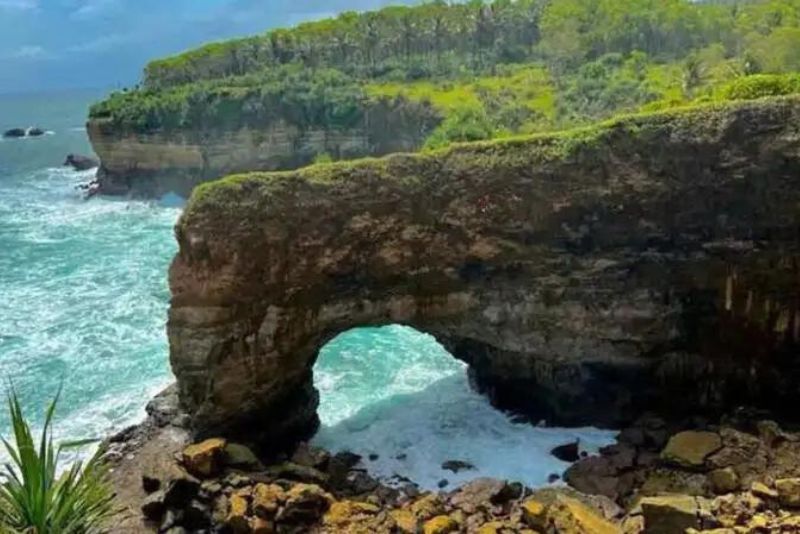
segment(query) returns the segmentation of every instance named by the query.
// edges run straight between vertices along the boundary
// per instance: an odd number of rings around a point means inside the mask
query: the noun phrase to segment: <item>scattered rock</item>
[[[775,481],[775,485],[778,495],[779,502],[784,506],[790,508],[800,508],[800,478],[789,478],[785,479],[780,479]]]
[[[269,467],[266,471],[267,474],[275,478],[283,478],[300,482],[319,484],[324,484],[330,479],[328,475],[312,467],[291,463],[293,462],[285,462],[278,465]]]
[[[368,456],[369,460],[373,462],[378,460],[380,455],[373,453]]]
[[[543,530],[547,528],[546,508],[544,504],[535,499],[528,499],[521,506],[523,519],[526,524],[534,528]]]
[[[778,492],[775,490],[760,482],[754,482],[751,486],[750,490],[752,494],[758,497],[765,499],[778,499]]]
[[[739,476],[733,468],[727,467],[728,468],[719,469],[712,471],[708,476],[709,483],[712,490],[715,494],[724,494],[731,493],[738,490],[740,486]]]
[[[298,484],[292,488],[287,492],[285,505],[279,512],[276,519],[280,522],[295,524],[301,523],[304,524],[312,523],[320,519],[329,508],[334,499],[319,486],[312,484]]]
[[[156,521],[160,520],[166,511],[167,507],[164,502],[165,496],[163,491],[156,491],[147,496],[142,505],[141,510],[145,518],[152,521]]]
[[[195,479],[188,477],[173,479],[167,486],[164,496],[164,501],[167,507],[180,509],[188,505],[198,494],[200,487],[200,483]]]
[[[226,466],[248,469],[252,469],[256,470],[263,469],[263,465],[251,449],[244,445],[235,443],[227,443],[224,448],[224,452],[223,459]]]
[[[240,534],[249,533],[250,527],[250,522],[248,518],[249,504],[246,498],[241,495],[233,494],[229,500],[229,510],[226,519],[227,526],[236,534]]]
[[[449,485],[449,481],[446,479],[441,479],[437,484],[438,488],[443,489],[445,488]]]
[[[418,521],[415,514],[408,510],[392,510],[390,513],[391,518],[394,520],[396,527],[399,531],[405,534],[416,534],[418,531]]]
[[[275,534],[275,527],[273,522],[259,517],[254,517],[251,521],[250,528],[251,526],[251,534]]]
[[[331,457],[327,450],[317,447],[313,447],[306,443],[301,443],[297,448],[291,458],[291,462],[300,465],[317,469],[323,471],[327,469],[329,461]],[[358,459],[354,464],[346,466],[349,468],[358,463]],[[340,459],[343,457],[337,455]],[[349,453],[341,453],[346,455]]]
[[[561,475],[553,473],[548,476],[548,482],[549,484],[553,484],[561,479]]]
[[[286,494],[283,488],[275,484],[259,484],[255,486],[253,493],[253,510],[256,515],[268,519],[273,518],[278,511],[280,506],[286,499]]]
[[[470,463],[465,461],[455,460],[445,461],[441,466],[443,470],[451,471],[456,474],[462,471],[470,471],[476,469],[474,465]]]
[[[546,513],[549,526],[553,527],[556,532],[563,533],[586,534],[621,534],[621,529],[604,518],[593,509],[579,501],[559,494],[554,501],[547,509]]]
[[[672,436],[661,454],[661,458],[667,462],[681,467],[697,469],[703,467],[707,458],[722,448],[722,441],[719,434],[711,432],[686,431]]]
[[[640,502],[647,534],[671,534],[684,532],[690,528],[699,528],[698,519],[699,508],[696,498],[684,495],[663,495],[665,496],[643,498]]]
[[[21,138],[26,136],[26,130],[21,128],[13,128],[4,132],[3,137],[6,138]]]
[[[436,516],[444,514],[445,510],[444,503],[439,495],[431,493],[424,496],[412,504],[410,508],[411,512],[420,520],[426,520]]]
[[[161,481],[153,476],[143,475],[142,478],[142,487],[145,492],[149,494],[154,492],[160,489],[161,485]]]
[[[424,534],[446,534],[456,532],[459,528],[458,524],[452,517],[445,515],[439,515],[425,522],[423,529]]]
[[[368,526],[381,511],[379,507],[368,503],[349,501],[340,501],[332,504],[323,518],[323,524],[334,532],[368,531]]]
[[[214,438],[195,444],[191,445],[185,448],[182,454],[183,463],[189,472],[196,476],[204,478],[213,476],[220,471],[224,463],[224,456],[226,445],[226,440],[218,438]]]
[[[65,158],[64,166],[69,166],[78,171],[84,171],[99,167],[99,162],[94,158],[76,154],[70,154]]]
[[[580,458],[580,441],[575,442],[558,446],[551,450],[551,454],[558,459],[564,462],[571,463],[577,462]]]
[[[46,132],[45,130],[37,127],[32,127],[27,130],[26,135],[29,137],[39,137],[45,134]]]

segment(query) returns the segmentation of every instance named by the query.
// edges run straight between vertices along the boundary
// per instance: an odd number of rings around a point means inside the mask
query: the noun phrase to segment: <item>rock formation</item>
[[[69,166],[78,171],[90,170],[99,166],[99,162],[94,158],[77,154],[68,154],[64,162],[64,166]]]
[[[667,414],[713,412],[744,402],[787,411],[797,405],[798,273],[798,210],[800,189],[800,98],[783,98],[639,116],[563,134],[459,146],[436,153],[321,166],[288,173],[242,175],[198,187],[175,231],[181,248],[170,271],[172,301],[168,327],[172,362],[182,402],[198,435],[246,433],[272,445],[312,432],[317,422],[312,370],[320,348],[337,334],[354,327],[401,322],[433,335],[469,366],[477,385],[499,405],[563,424],[619,425],[651,407]]]
[[[131,193],[141,196],[155,197],[171,192],[187,197],[196,185],[228,174],[247,171],[292,169],[311,163],[318,155],[327,154],[339,160],[417,150],[440,119],[430,106],[405,102],[401,105],[383,100],[365,105],[360,125],[351,129],[304,129],[281,121],[264,125],[260,128],[229,129],[216,125],[190,130],[183,129],[136,132],[121,128],[108,119],[96,118],[88,122],[87,129],[94,151],[102,161],[98,176],[101,192],[110,195],[125,195]]]

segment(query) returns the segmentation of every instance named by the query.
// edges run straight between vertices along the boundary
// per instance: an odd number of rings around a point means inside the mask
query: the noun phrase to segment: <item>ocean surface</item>
[[[97,90],[28,96],[0,96],[0,130],[38,125],[50,132],[44,138],[0,141],[0,390],[13,384],[35,424],[40,424],[45,405],[63,384],[57,419],[58,436],[65,438],[101,437],[142,419],[147,399],[171,382],[165,326],[169,295],[165,273],[176,248],[172,228],[181,210],[171,202],[98,198],[86,202],[75,186],[90,179],[92,172],[75,172],[61,166],[67,153],[91,154],[84,126],[88,104],[102,95]],[[578,438],[589,452],[612,441],[613,433],[594,429],[551,429],[515,423],[469,388],[464,365],[447,353],[432,337],[403,326],[352,330],[339,336],[323,348],[315,368],[315,380],[321,394],[320,414],[323,425],[314,442],[334,450],[349,450],[363,455],[366,468],[389,482],[395,476],[407,477],[432,490],[445,478],[451,486],[477,476],[505,477],[536,486],[546,484],[548,476],[568,467],[548,454],[553,447]],[[441,464],[449,459],[472,463],[477,469],[456,475],[442,470]],[[8,414],[0,410],[0,435],[8,436]]]

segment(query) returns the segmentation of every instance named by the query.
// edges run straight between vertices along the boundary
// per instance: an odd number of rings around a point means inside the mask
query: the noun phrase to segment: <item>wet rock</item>
[[[293,524],[307,524],[312,523],[320,519],[329,508],[334,499],[319,486],[312,484],[298,484],[290,489],[286,495],[286,501],[284,506],[279,512],[276,518],[278,522]]]
[[[225,466],[247,469],[252,469],[256,470],[264,468],[257,456],[253,453],[251,449],[244,445],[235,443],[227,443],[224,448],[224,453],[223,458]]]
[[[446,515],[439,515],[425,522],[423,528],[424,534],[447,534],[458,531],[459,527],[458,523],[452,518]]]
[[[445,461],[441,466],[443,470],[451,471],[456,474],[462,471],[470,471],[476,469],[474,465],[470,463],[465,461],[455,460]]]
[[[352,491],[356,494],[363,494],[375,491],[379,486],[379,482],[363,471],[353,471],[348,474],[347,482]]]
[[[21,128],[13,128],[5,131],[3,134],[3,138],[21,138],[26,136],[26,130]]]
[[[313,468],[318,470],[325,471],[328,467],[328,463],[331,457],[328,451],[318,447],[313,447],[306,443],[301,443],[297,448],[291,458],[291,462],[300,465]],[[348,460],[350,453],[340,453],[337,458],[342,464],[346,465],[346,469],[353,467],[361,459],[356,455],[352,455],[358,458],[351,464]]]
[[[556,447],[551,450],[551,455],[564,462],[573,463],[580,459],[580,454],[579,441],[562,445]]]
[[[156,491],[145,498],[141,506],[141,511],[145,518],[152,521],[159,521],[166,511],[167,507],[164,501],[165,499],[164,491]]]
[[[715,470],[709,473],[708,478],[709,484],[712,490],[716,494],[722,494],[731,493],[738,490],[740,485],[739,477],[735,470],[729,466],[725,468]]]
[[[438,488],[443,489],[445,488],[449,485],[449,481],[446,479],[441,479],[437,484]]]
[[[640,502],[647,534],[672,534],[685,532],[688,528],[700,528],[698,518],[699,508],[696,498],[685,495],[663,495],[665,496],[643,498]]]
[[[70,166],[74,169],[80,171],[90,170],[99,166],[99,162],[94,158],[77,154],[70,154],[65,158],[64,166]]]
[[[722,448],[722,441],[719,434],[711,432],[686,431],[672,436],[661,454],[661,458],[666,462],[682,467],[695,469],[703,467],[707,458]]]
[[[27,130],[26,135],[29,137],[38,137],[43,136],[46,132],[44,129],[36,127],[32,127]]]
[[[207,478],[215,475],[220,472],[224,464],[224,454],[226,446],[226,440],[219,438],[215,438],[191,445],[185,448],[182,454],[182,460],[184,465],[191,474],[203,478]]]
[[[368,456],[368,459],[373,462],[378,460],[381,457],[377,454],[373,453]]]
[[[775,481],[775,489],[777,490],[779,502],[784,506],[790,508],[800,508],[800,478],[789,478],[785,479],[780,479]]]
[[[548,476],[548,482],[549,484],[553,484],[560,480],[561,476],[557,474],[553,473]]]
[[[259,484],[255,486],[253,493],[253,510],[256,515],[268,519],[273,518],[281,505],[286,499],[286,494],[284,490],[281,486],[274,484]]]

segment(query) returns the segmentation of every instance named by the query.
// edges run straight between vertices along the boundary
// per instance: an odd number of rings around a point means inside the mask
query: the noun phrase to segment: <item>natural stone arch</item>
[[[800,201],[800,107],[797,99],[783,99],[632,119],[565,135],[462,146],[439,153],[316,167],[290,173],[239,176],[199,187],[176,229],[180,248],[169,275],[173,296],[169,325],[171,359],[182,401],[199,433],[243,431],[273,443],[308,433],[317,421],[311,371],[319,349],[337,333],[360,326],[402,323],[431,334],[471,366],[478,383],[500,404],[564,423],[616,424],[649,407],[713,409],[738,401],[780,404],[798,396],[792,362],[800,321],[797,311],[798,205]],[[730,346],[729,331],[744,333]]]

